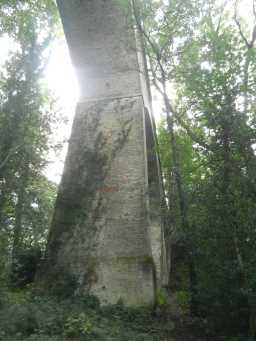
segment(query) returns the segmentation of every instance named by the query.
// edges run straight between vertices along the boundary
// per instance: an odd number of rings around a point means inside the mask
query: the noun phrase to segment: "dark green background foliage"
[[[54,124],[61,118],[54,108],[54,99],[43,83],[43,75],[57,26],[57,11],[53,1],[0,1],[0,33],[9,38],[10,45],[13,47],[5,64],[1,69],[0,86],[0,213],[1,273],[2,277],[13,272],[9,279],[14,280],[15,284],[23,285],[32,280],[35,272],[35,267],[39,257],[34,255],[34,250],[43,250],[50,220],[56,191],[56,185],[47,179],[43,173],[47,165],[49,151],[55,148],[55,143],[52,137]]]
[[[151,79],[162,100],[165,118],[160,125],[158,131],[158,143],[165,186],[165,192],[168,203],[166,228],[174,254],[178,250],[183,250],[183,259],[173,255],[173,268],[170,278],[170,287],[176,287],[178,281],[182,289],[190,291],[190,310],[197,315],[209,319],[217,332],[236,336],[240,333],[248,334],[255,338],[255,222],[255,175],[255,80],[255,71],[256,61],[255,48],[256,30],[255,23],[256,17],[255,4],[252,0],[249,5],[254,24],[250,26],[239,15],[239,10],[235,3],[229,3],[213,1],[171,1],[167,4],[160,1],[141,1],[141,15],[145,23],[140,28],[144,39],[149,61]],[[183,280],[178,280],[182,261],[185,266]],[[176,95],[170,89],[170,83],[175,89]]]
[[[172,251],[170,281],[168,290],[182,308],[183,322],[173,312],[173,308],[165,296],[161,297],[160,312],[156,309],[154,317],[148,312],[127,310],[121,306],[100,308],[95,299],[61,301],[34,296],[25,287],[33,281],[37,267],[43,255],[55,198],[57,186],[44,176],[50,151],[57,148],[53,138],[53,127],[61,119],[54,106],[55,101],[43,82],[43,76],[52,44],[61,30],[55,2],[51,0],[1,1],[0,3],[0,35],[8,36],[13,48],[5,65],[1,68],[0,87],[0,315],[1,337],[5,340],[63,340],[72,338],[79,340],[160,340],[166,337],[187,340],[252,340],[256,338],[256,160],[255,153],[256,131],[255,93],[256,89],[256,53],[255,49],[256,31],[256,5],[254,0],[248,1],[251,11],[251,25],[241,18],[235,2],[208,0],[176,0],[170,1],[134,0],[135,20],[143,38],[153,92],[158,96],[162,118],[157,130],[158,138],[156,149],[160,157],[164,190],[165,207],[163,211],[168,246]],[[127,0],[118,0],[128,10]],[[66,296],[61,288],[58,297]],[[176,323],[174,329],[170,319]]]

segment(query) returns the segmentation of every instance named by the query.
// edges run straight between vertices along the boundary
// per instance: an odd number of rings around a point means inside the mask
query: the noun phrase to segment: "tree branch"
[[[256,39],[256,22],[253,27],[251,40],[250,43],[245,36],[242,30],[241,24],[239,20],[238,19],[237,14],[238,0],[236,0],[235,5],[235,7],[234,20],[238,28],[239,32],[240,35],[248,49],[252,49],[254,46]],[[253,11],[255,22],[256,20],[256,7],[255,0],[253,0]]]
[[[234,16],[234,20],[237,26],[241,37],[245,43],[248,49],[249,47],[250,49],[250,44],[247,39],[243,33],[241,25],[239,20],[238,19],[237,14],[238,0],[236,0],[235,3],[235,9]]]
[[[11,157],[20,147],[21,146],[17,146],[17,147],[12,148],[4,159],[0,164],[0,170],[3,169]]]

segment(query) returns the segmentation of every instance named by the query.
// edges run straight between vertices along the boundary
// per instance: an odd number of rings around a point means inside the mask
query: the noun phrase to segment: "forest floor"
[[[57,299],[33,296],[30,290],[26,291],[10,292],[0,295],[0,341],[61,341],[72,340],[83,341],[87,340],[114,341],[213,341],[227,340],[207,336],[204,328],[202,322],[196,321],[187,316],[176,318],[171,317],[166,314],[157,316],[148,310],[140,309],[128,309],[121,305],[100,307],[97,301],[92,297],[84,299]]]

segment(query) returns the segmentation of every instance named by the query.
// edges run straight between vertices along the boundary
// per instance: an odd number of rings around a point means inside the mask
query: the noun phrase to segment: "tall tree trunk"
[[[233,213],[234,215],[233,203],[231,197],[231,187],[232,169],[231,150],[230,146],[231,132],[228,123],[224,121],[223,130],[223,162],[224,160],[223,169],[223,179],[222,186],[223,200],[225,204],[224,211],[224,215],[223,220],[226,225],[226,229],[232,228],[232,236],[236,260],[237,262],[241,280],[240,286],[242,289],[242,294],[246,293],[246,298],[249,314],[249,319],[248,323],[249,327],[249,331],[248,335],[252,340],[256,340],[256,328],[255,324],[256,318],[254,305],[252,303],[249,295],[250,287],[248,281],[247,272],[244,263],[243,256],[241,250],[239,246],[239,241],[237,233],[237,227],[234,221]],[[247,104],[246,93],[245,95],[245,110]]]
[[[179,162],[176,138],[174,128],[173,110],[170,104],[166,89],[166,83],[164,74],[162,73],[163,98],[165,106],[167,126],[170,138],[170,143],[172,159],[174,177],[176,182],[179,204],[181,219],[182,230],[186,233],[188,252],[188,263],[190,283],[190,291],[191,295],[190,310],[193,315],[198,315],[197,289],[197,277],[194,256],[193,244],[189,235],[191,233],[189,224],[188,215],[188,210],[186,194],[185,194],[181,172],[181,168]]]
[[[22,226],[22,222],[24,213],[24,203],[26,195],[26,188],[28,180],[28,171],[29,171],[26,160],[24,160],[25,166],[20,175],[20,182],[19,187],[17,190],[17,201],[15,207],[15,215],[14,230],[13,235],[12,256],[12,268],[15,269],[15,267],[19,254],[21,247]]]
[[[17,203],[15,207],[15,216],[14,231],[13,238],[12,257],[14,261],[19,252],[20,246],[21,237],[22,229],[23,206],[24,198],[24,188],[22,188],[19,192],[17,198]]]
[[[10,278],[11,282],[11,286],[16,287],[20,286],[19,285],[19,264],[21,245],[22,226],[23,210],[23,206],[25,190],[24,190],[23,186],[21,187],[17,194],[17,202],[15,208],[15,217],[13,235],[12,253],[11,266],[11,274]]]

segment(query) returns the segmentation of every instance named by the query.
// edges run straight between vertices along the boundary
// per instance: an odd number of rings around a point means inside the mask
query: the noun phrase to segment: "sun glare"
[[[61,104],[70,117],[74,115],[70,110],[70,108],[73,108],[79,97],[79,88],[78,83],[75,76],[66,42],[64,38],[63,38],[55,43],[51,54],[50,61],[46,70],[45,76],[49,87],[53,90],[55,94],[60,100]]]
[[[58,183],[60,180],[62,174],[67,147],[67,141],[71,132],[71,128],[75,112],[76,103],[78,102],[79,94],[79,87],[74,71],[66,42],[64,37],[55,43],[51,55],[50,60],[45,73],[45,79],[49,87],[53,92],[58,101],[58,105],[61,111],[68,121],[66,125],[62,125],[56,132],[56,138],[59,140],[66,140],[58,158],[53,152],[49,157],[50,162],[45,172],[46,176],[51,180]]]

